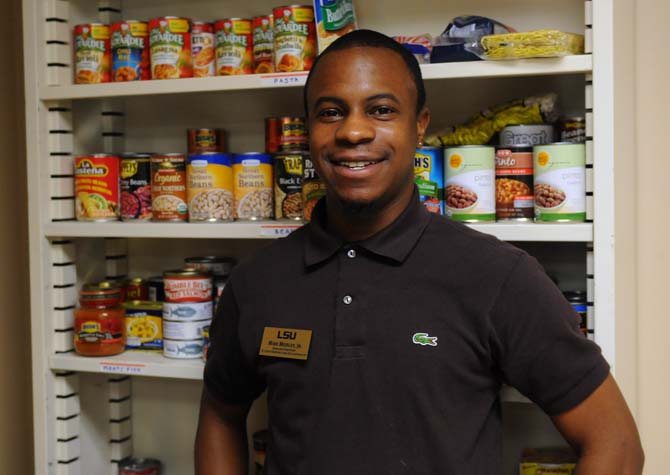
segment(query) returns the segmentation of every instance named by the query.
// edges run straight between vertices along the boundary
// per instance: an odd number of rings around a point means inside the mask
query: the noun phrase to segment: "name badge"
[[[259,355],[264,356],[293,359],[307,360],[312,334],[311,330],[292,329],[272,327],[265,327],[259,353]]]

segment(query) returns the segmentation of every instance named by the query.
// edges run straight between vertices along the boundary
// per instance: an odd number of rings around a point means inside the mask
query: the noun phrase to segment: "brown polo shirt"
[[[211,330],[212,349],[205,370],[205,384],[210,394],[228,403],[248,403],[267,389],[270,438],[266,474],[334,475],[339,474],[480,474],[501,473],[501,419],[499,393],[502,382],[516,387],[549,414],[561,413],[577,405],[602,383],[610,371],[597,346],[579,333],[576,313],[534,259],[521,250],[441,216],[428,213],[415,196],[408,208],[387,228],[363,242],[347,243],[326,231],[325,203],[317,205],[312,223],[277,241],[235,270],[224,294]],[[265,327],[312,330],[308,360],[258,356]]]

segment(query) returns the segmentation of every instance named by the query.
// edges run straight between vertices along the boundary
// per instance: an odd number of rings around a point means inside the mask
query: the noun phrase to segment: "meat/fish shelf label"
[[[146,369],[146,365],[142,363],[127,363],[123,362],[101,361],[99,364],[99,371],[102,373],[121,374],[140,375],[144,374]]]

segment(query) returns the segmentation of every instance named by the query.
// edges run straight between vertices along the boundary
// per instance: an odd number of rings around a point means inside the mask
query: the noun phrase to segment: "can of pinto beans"
[[[244,154],[235,154],[233,158],[233,175],[235,203],[235,218],[243,220],[256,220],[272,218],[273,210],[273,178],[272,155],[263,153],[246,153]]]
[[[457,221],[470,222],[488,222],[495,221],[496,216],[495,199],[495,148],[490,146],[462,146],[445,149],[446,214]]]
[[[533,148],[529,145],[512,145],[496,148],[496,220],[527,221],[532,221],[534,216],[533,175]]]

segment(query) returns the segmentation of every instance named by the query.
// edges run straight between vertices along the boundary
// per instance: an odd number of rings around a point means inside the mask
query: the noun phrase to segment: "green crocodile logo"
[[[412,342],[419,345],[426,346],[438,346],[437,342],[438,338],[433,336],[430,336],[426,333],[415,333],[412,338]]]

